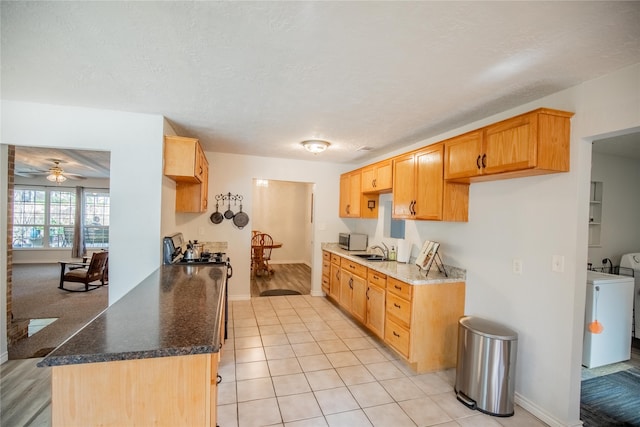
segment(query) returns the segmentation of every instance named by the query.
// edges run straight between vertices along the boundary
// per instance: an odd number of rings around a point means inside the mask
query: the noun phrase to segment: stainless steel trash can
[[[459,401],[469,407],[491,415],[505,417],[514,415],[514,395],[515,385],[514,381],[517,350],[517,333],[505,326],[488,320],[470,316],[465,316],[459,320],[457,361],[455,390]]]

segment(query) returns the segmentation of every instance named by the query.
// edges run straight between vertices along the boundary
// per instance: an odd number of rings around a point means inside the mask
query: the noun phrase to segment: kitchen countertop
[[[224,287],[227,271],[226,265],[163,265],[124,296],[108,308],[38,363],[39,367],[187,355],[219,352],[221,345],[219,330],[224,301]]]
[[[460,282],[466,280],[466,270],[446,265],[444,266],[447,276],[440,272],[435,264],[430,269],[427,275],[422,271],[414,263],[401,263],[394,261],[367,261],[353,255],[358,254],[366,253],[366,251],[347,251],[339,247],[338,243],[322,243],[321,248],[327,251],[348,259],[352,261],[412,285],[424,285]]]

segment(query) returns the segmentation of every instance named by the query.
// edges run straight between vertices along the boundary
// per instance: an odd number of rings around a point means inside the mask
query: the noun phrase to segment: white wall
[[[640,180],[640,160],[632,159],[597,153],[593,153],[591,177],[593,181],[603,182],[603,192],[601,238],[601,247],[589,248],[588,261],[592,263],[594,267],[602,267],[602,259],[607,258],[611,259],[613,265],[619,265],[620,258],[623,254],[633,252],[640,252],[640,191],[638,187]]]
[[[1,144],[13,145],[106,150],[111,151],[111,211],[109,304],[113,303],[157,268],[160,263],[160,245],[159,241],[161,196],[163,118],[160,116],[6,101],[2,101],[2,117]],[[2,277],[0,292],[6,292],[6,278]],[[6,210],[6,197],[0,200],[0,210]],[[4,161],[0,166],[2,173],[6,172],[7,165]],[[6,252],[6,241],[2,240],[1,252]]]
[[[252,230],[258,230],[271,235],[275,241],[283,243],[282,247],[271,251],[271,264],[294,263],[311,264],[312,234],[307,230],[311,229],[311,202],[312,184],[287,181],[269,180],[267,186],[253,185],[253,210],[249,212]],[[221,213],[227,208],[220,206]],[[239,208],[231,206],[236,213]]]
[[[498,321],[515,329],[519,334],[516,380],[516,401],[551,425],[579,426],[580,371],[582,346],[587,256],[588,206],[591,163],[591,141],[621,130],[635,128],[640,124],[640,64],[573,88],[403,148],[392,154],[398,154],[448,138],[502,119],[540,107],[547,107],[576,112],[572,122],[571,145],[571,171],[567,173],[474,184],[470,187],[469,223],[406,222],[406,239],[415,251],[425,239],[440,241],[444,263],[467,269],[466,313]],[[370,241],[397,242],[383,237],[380,220],[360,220],[348,224],[351,231],[364,231],[370,234]],[[555,254],[565,256],[565,272],[561,273],[551,272],[551,259]],[[516,257],[523,261],[523,275],[512,274],[512,261]]]
[[[233,266],[233,275],[229,288],[230,299],[250,299],[250,246],[252,222],[241,230],[235,227],[230,220],[225,220],[220,224],[211,224],[209,216],[215,209],[215,194],[228,193],[243,195],[243,211],[253,212],[255,206],[252,195],[254,178],[273,180],[315,183],[314,202],[315,206],[311,260],[312,271],[317,272],[312,278],[312,295],[322,295],[320,274],[322,261],[321,242],[336,242],[338,233],[347,230],[346,226],[337,216],[338,209],[339,175],[354,166],[317,162],[206,152],[209,163],[209,213],[202,214],[175,213],[175,220],[172,228],[167,219],[167,226],[163,228],[163,234],[169,234],[179,231],[184,234],[185,239],[195,239],[206,241],[225,241],[229,243],[228,253]],[[165,180],[163,187],[163,208],[176,210],[170,199],[175,200],[175,186],[171,180]],[[223,212],[226,208],[220,207]]]

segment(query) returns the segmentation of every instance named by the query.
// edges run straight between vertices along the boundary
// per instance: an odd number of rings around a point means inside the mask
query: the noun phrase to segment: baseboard
[[[518,393],[515,393],[514,398],[514,402],[521,407],[545,423],[552,427],[578,427],[583,425],[583,421],[579,420],[574,422],[566,423],[563,422],[558,419],[539,406],[527,399]]]
[[[310,295],[314,297],[325,297],[326,295],[323,291],[319,290],[311,290]]]
[[[2,364],[8,361],[8,352],[5,352],[0,355],[0,364]]]

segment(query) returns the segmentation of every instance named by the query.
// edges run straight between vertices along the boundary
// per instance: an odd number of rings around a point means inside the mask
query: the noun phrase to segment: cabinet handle
[[[369,300],[369,293],[370,287],[368,287],[366,293],[366,299]]]
[[[478,155],[477,159],[476,160],[476,164],[478,169],[481,169],[481,163],[480,165],[481,155]]]
[[[203,169],[201,165],[199,175],[202,175],[203,173]]]
[[[399,309],[402,307],[396,303],[394,303],[394,306]]]
[[[373,180],[372,181],[372,187],[374,187],[375,189],[376,185],[376,179],[375,179]]]
[[[350,205],[347,205],[346,208],[346,214],[350,214]]]
[[[349,281],[349,285],[350,289],[353,289],[353,285],[352,287],[353,282],[353,278],[352,277]]]
[[[398,334],[394,331],[393,330],[393,335],[397,337],[398,338],[400,338],[400,335]]]
[[[399,285],[394,285],[394,288],[398,290],[402,290],[402,287],[398,286]]]
[[[482,159],[482,167],[485,168],[486,168],[486,154],[487,153],[483,154]]]

